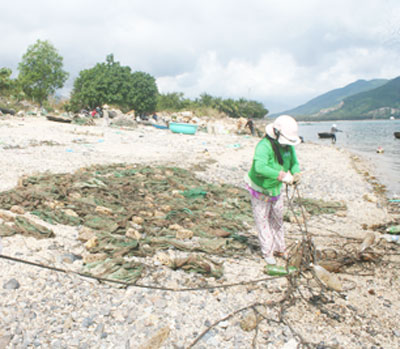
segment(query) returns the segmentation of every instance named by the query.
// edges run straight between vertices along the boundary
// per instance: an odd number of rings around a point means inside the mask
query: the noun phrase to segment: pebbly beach
[[[0,348],[297,348],[306,347],[329,348],[394,348],[400,346],[399,245],[380,239],[382,232],[378,227],[399,222],[399,212],[388,206],[388,201],[374,175],[374,168],[361,158],[338,146],[304,142],[296,148],[303,178],[297,192],[289,192],[285,205],[296,195],[313,202],[340,204],[340,209],[289,217],[285,222],[285,236],[288,247],[303,239],[306,232],[316,250],[335,255],[330,259],[345,261],[337,275],[343,286],[341,293],[327,289],[305,268],[297,278],[268,276],[265,272],[265,263],[261,257],[252,223],[241,234],[254,243],[244,255],[215,257],[216,264],[223,262],[223,277],[208,277],[171,268],[163,260],[181,255],[174,249],[160,251],[142,261],[151,268],[133,285],[104,282],[82,275],[83,258],[88,248],[79,238],[81,227],[45,222],[27,211],[16,214],[30,218],[55,232],[53,237],[40,239],[22,234],[2,236],[2,255],[13,259],[0,258]],[[138,125],[134,128],[110,127],[99,123],[89,126],[52,122],[43,117],[1,117],[0,122],[0,189],[5,192],[18,186],[22,178],[45,173],[57,174],[74,172],[94,165],[137,164],[148,166],[165,166],[190,170],[193,176],[208,183],[227,184],[243,189],[243,177],[250,167],[254,150],[259,138],[250,135],[197,133],[193,135],[177,134],[147,125]],[[360,253],[359,247],[369,233],[375,237],[365,254]],[[16,213],[1,208],[1,224]],[[208,220],[214,220],[211,207]]]

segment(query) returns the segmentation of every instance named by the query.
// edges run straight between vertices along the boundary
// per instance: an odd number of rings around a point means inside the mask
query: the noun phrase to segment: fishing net
[[[142,273],[144,265],[130,261],[130,257],[141,257],[152,256],[159,251],[168,250],[177,250],[189,253],[188,258],[168,263],[171,268],[200,273],[206,276],[221,277],[223,267],[205,259],[205,254],[223,257],[241,254],[245,254],[248,247],[246,233],[252,221],[252,214],[248,195],[245,190],[224,184],[210,184],[198,179],[189,171],[173,167],[155,167],[121,164],[97,166],[81,169],[72,174],[55,174],[47,173],[21,178],[16,189],[0,193],[0,208],[7,210],[17,206],[51,224],[60,224],[83,227],[88,235],[80,240],[85,243],[88,254],[85,258],[85,270],[93,275],[113,278],[126,281],[135,281]],[[19,216],[13,226],[1,224],[0,235],[10,235],[14,233],[30,234],[36,237],[49,237],[53,236],[51,231]]]
[[[83,257],[85,272],[92,275],[133,282],[142,276],[147,267],[138,261],[142,258],[151,257],[163,251],[178,251],[184,253],[184,257],[168,259],[164,264],[172,268],[219,278],[223,273],[223,264],[211,259],[212,255],[218,258],[250,254],[252,250],[249,228],[254,223],[249,196],[246,190],[226,184],[211,184],[197,178],[191,171],[173,167],[154,167],[131,164],[114,164],[110,165],[98,165],[80,169],[74,173],[58,174],[45,173],[21,178],[15,189],[0,193],[0,208],[7,210],[17,207],[51,224],[61,224],[79,227],[79,240],[85,244],[86,253]],[[6,236],[18,233],[39,238],[49,238],[54,236],[52,231],[20,215],[12,222],[0,224],[0,235]],[[344,207],[336,203],[314,202],[309,199],[302,202],[310,214],[331,213]]]

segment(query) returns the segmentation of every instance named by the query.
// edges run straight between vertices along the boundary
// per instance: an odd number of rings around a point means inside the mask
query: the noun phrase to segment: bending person
[[[247,188],[251,195],[251,203],[262,254],[265,260],[269,264],[277,264],[274,255],[281,255],[285,256],[285,247],[283,221],[283,198],[281,191],[283,183],[289,184],[298,183],[300,179],[300,170],[294,146],[302,142],[298,136],[298,126],[296,120],[292,117],[288,115],[281,115],[274,122],[266,126],[266,136],[257,144],[251,168],[245,178]]]

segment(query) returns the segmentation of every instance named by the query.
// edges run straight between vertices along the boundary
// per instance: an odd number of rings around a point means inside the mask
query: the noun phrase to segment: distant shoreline
[[[382,119],[349,119],[329,120],[299,120],[295,115],[294,117],[297,121],[299,124],[316,123],[324,123],[322,122],[331,123],[346,122],[350,121],[355,122],[376,121],[379,122],[386,121],[391,122],[396,121],[400,121],[400,118],[392,119],[386,119],[388,118]]]

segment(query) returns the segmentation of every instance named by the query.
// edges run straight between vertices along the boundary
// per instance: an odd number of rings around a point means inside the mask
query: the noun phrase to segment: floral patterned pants
[[[251,196],[251,200],[254,218],[263,257],[272,257],[275,252],[285,252],[285,245],[283,223],[283,195],[280,195],[278,199],[274,201],[263,195],[259,198]]]

